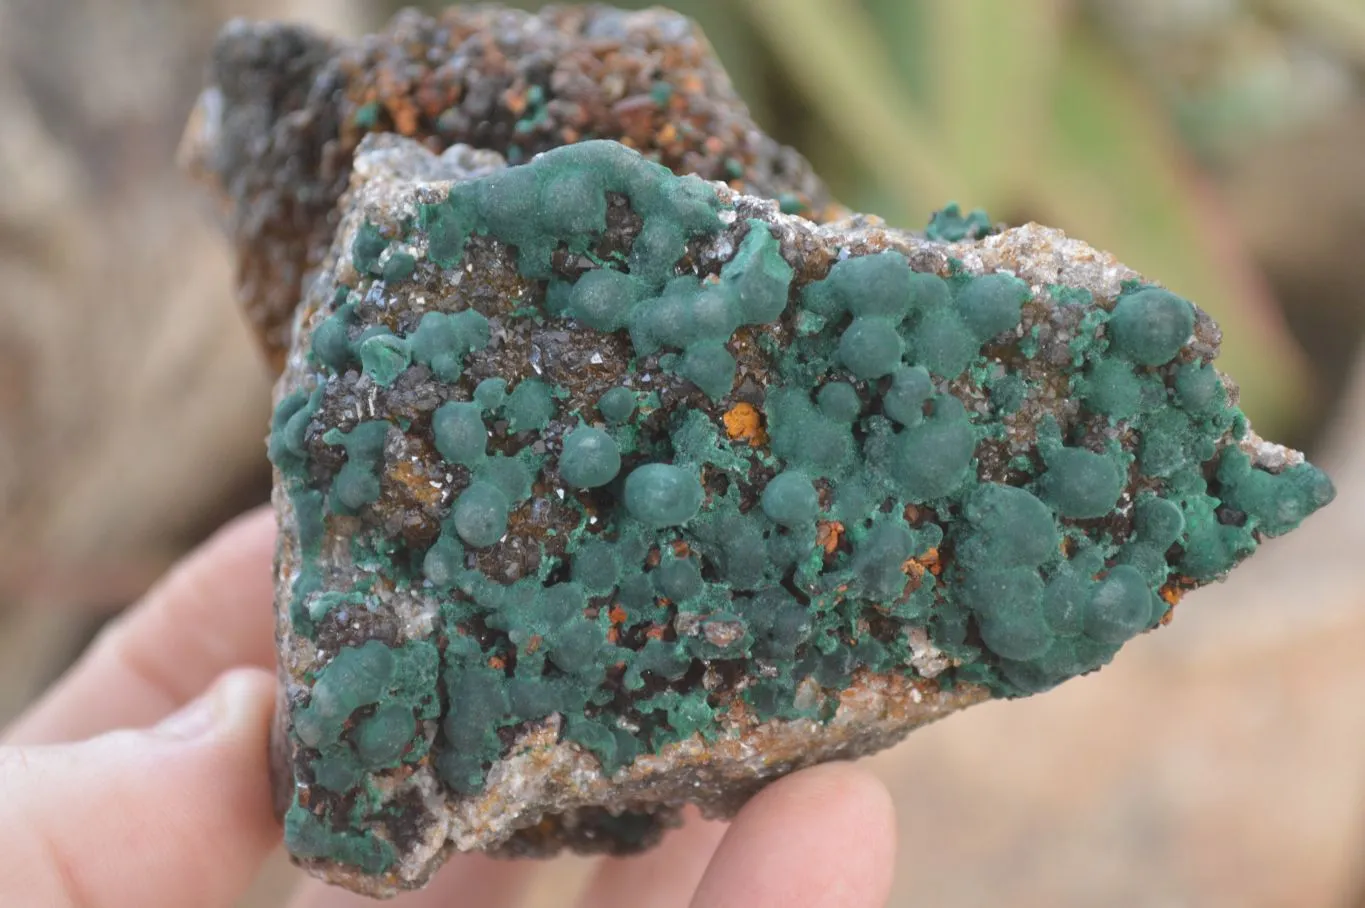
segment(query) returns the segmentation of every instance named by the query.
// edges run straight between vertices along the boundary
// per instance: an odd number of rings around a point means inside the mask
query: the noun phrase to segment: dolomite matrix
[[[269,445],[281,533],[276,571],[281,693],[274,757],[287,843],[296,861],[333,882],[381,896],[421,885],[452,849],[535,856],[562,850],[627,852],[650,846],[688,802],[728,815],[767,781],[813,762],[874,752],[926,722],[987,698],[1031,695],[1108,663],[1127,640],[1167,622],[1182,594],[1219,576],[1332,499],[1331,482],[1298,454],[1258,439],[1237,407],[1235,386],[1213,368],[1220,332],[1197,307],[1061,232],[1033,225],[995,233],[983,219],[942,212],[925,239],[861,218],[819,224],[739,172],[734,186],[703,180],[646,143],[672,170],[615,141],[581,139],[512,166],[497,152],[378,133],[359,139],[335,215],[335,237],[294,311]],[[610,17],[629,36],[631,16],[602,10],[553,16]],[[667,40],[698,41],[679,25]]]

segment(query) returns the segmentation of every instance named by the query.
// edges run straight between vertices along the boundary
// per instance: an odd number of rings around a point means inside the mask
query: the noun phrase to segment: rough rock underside
[[[421,885],[453,848],[516,855],[573,850],[626,852],[651,845],[687,802],[727,815],[765,783],[805,764],[882,749],[918,725],[985,699],[1033,694],[1106,664],[1126,641],[1167,621],[1182,593],[1212,580],[1332,499],[1331,482],[1297,454],[1258,439],[1237,407],[1235,386],[1213,368],[1220,332],[1199,309],[1080,242],[1035,224],[994,234],[983,219],[942,212],[924,239],[861,218],[822,225],[799,215],[765,169],[724,174],[644,141],[664,167],[611,140],[573,142],[511,167],[495,152],[380,133],[359,139],[345,168],[351,188],[324,220],[331,242],[295,309],[270,441],[280,522],[277,597],[282,686],[274,758],[289,850],[315,874],[378,895]],[[674,16],[596,11],[545,14],[451,13],[495,26],[456,41],[427,19],[399,19],[435,47],[487,47],[500,27],[543,36],[547,23],[613,23],[607,34],[572,46],[633,48],[634,23],[651,22],[664,79],[674,44],[701,54],[695,33]],[[390,35],[350,52],[349,84],[383,83],[397,42]],[[294,269],[321,227],[307,223],[282,249]],[[468,65],[468,52],[425,54],[421,73]],[[267,231],[245,237],[243,262],[269,262]],[[718,96],[729,97],[723,74],[692,55]]]

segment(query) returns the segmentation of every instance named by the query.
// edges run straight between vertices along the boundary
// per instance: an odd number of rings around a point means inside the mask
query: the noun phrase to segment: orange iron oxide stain
[[[723,415],[722,419],[729,438],[736,441],[744,440],[752,447],[757,447],[767,443],[768,437],[763,427],[761,416],[756,408],[748,403],[742,402],[737,404]]]
[[[827,555],[835,552],[838,547],[844,527],[839,521],[819,521],[818,526],[817,541]]]

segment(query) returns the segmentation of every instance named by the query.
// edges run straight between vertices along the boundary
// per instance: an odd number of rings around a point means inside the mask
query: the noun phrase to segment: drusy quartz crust
[[[689,801],[726,814],[768,780],[814,761],[865,754],[942,715],[986,698],[1031,695],[1106,664],[1128,640],[1167,621],[1184,591],[1221,577],[1264,539],[1287,531],[1333,496],[1327,477],[1294,453],[1256,438],[1236,405],[1236,388],[1212,368],[1220,333],[1197,307],[1075,240],[1036,225],[945,243],[855,222],[823,227],[726,186],[675,173],[610,140],[555,148],[520,166],[459,146],[438,157],[405,138],[371,137],[362,142],[332,255],[299,306],[270,441],[281,527],[278,610],[284,690],[277,746],[287,843],[294,857],[328,878],[374,894],[420,885],[452,848],[518,854],[645,848]]]

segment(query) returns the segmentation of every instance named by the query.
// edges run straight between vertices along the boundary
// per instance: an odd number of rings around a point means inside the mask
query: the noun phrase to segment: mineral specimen
[[[330,250],[295,311],[269,445],[280,525],[277,597],[282,688],[274,757],[287,844],[295,859],[325,878],[374,895],[419,886],[454,848],[517,855],[573,850],[626,852],[651,845],[688,802],[728,815],[767,781],[806,765],[882,749],[919,725],[988,698],[1030,695],[1106,664],[1126,641],[1167,621],[1183,592],[1210,581],[1332,499],[1331,483],[1299,455],[1258,439],[1237,407],[1235,386],[1211,367],[1221,336],[1204,312],[1082,243],[1035,224],[994,234],[983,217],[945,212],[925,239],[859,219],[824,225],[784,210],[783,201],[704,180],[605,139],[567,144],[510,167],[499,154],[454,144],[440,154],[407,138],[377,133],[359,140]],[[599,9],[547,21],[634,22]],[[615,46],[630,48],[630,28],[613,26]]]
[[[330,264],[301,304],[270,441],[281,521],[279,632],[285,689],[278,744],[288,843],[295,857],[335,880],[372,893],[420,884],[452,847],[521,854],[646,847],[686,801],[726,814],[769,779],[811,762],[875,751],[926,721],[988,697],[1028,695],[1105,664],[1127,640],[1163,622],[1183,591],[1221,576],[1265,537],[1287,531],[1333,495],[1321,472],[1249,433],[1231,385],[1211,368],[1219,332],[1196,307],[1078,242],[1034,225],[950,245],[871,226],[818,226],[762,200],[670,171],[611,141],[577,143],[505,169],[494,155],[457,146],[438,158],[408,139],[364,139]]]

